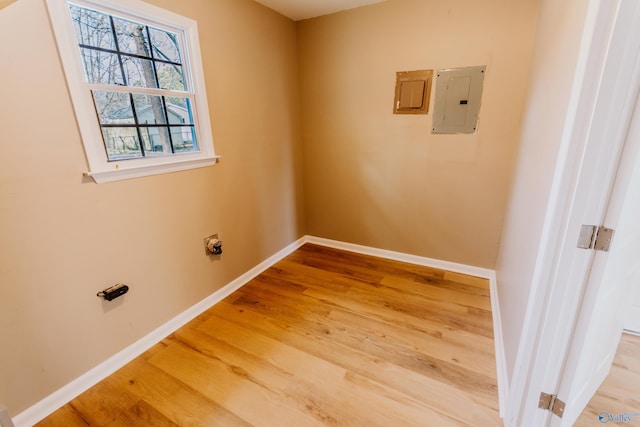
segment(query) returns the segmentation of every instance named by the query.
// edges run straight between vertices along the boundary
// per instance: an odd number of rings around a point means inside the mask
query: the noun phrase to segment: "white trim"
[[[565,126],[547,209],[526,312],[514,368],[505,422],[505,426],[536,425],[548,425],[549,413],[536,408],[540,391],[557,392],[576,321],[593,253],[576,251],[578,227],[573,227],[574,223],[601,224],[609,195],[625,127],[628,123],[633,106],[633,96],[637,90],[637,71],[635,63],[639,51],[635,44],[640,27],[617,20],[620,4],[632,5],[633,0],[599,1],[590,2],[587,13]]]
[[[489,279],[496,274],[493,270],[440,260],[387,250],[322,238],[311,236],[305,236],[306,242],[368,255],[424,266],[430,267],[473,276]]]
[[[47,6],[51,26],[54,33],[60,61],[64,71],[69,93],[74,109],[76,121],[83,145],[89,169],[84,175],[94,177],[96,183],[108,182],[214,165],[216,156],[213,141],[209,108],[199,41],[197,21],[193,20],[139,0],[70,0],[81,7],[92,7],[107,13],[122,16],[129,15],[150,25],[161,27],[180,34],[185,79],[188,87],[182,96],[190,99],[194,117],[194,127],[197,137],[198,151],[164,156],[137,158],[120,161],[108,161],[104,147],[102,132],[96,116],[94,102],[89,89],[103,86],[86,82],[71,19],[71,15],[66,0],[44,0]],[[151,90],[129,86],[123,87],[108,87],[112,90],[136,93],[158,92],[158,90]],[[162,92],[171,95],[172,91],[163,91]]]
[[[495,271],[489,279],[490,283],[490,292],[491,308],[493,329],[496,364],[496,372],[498,392],[499,408],[500,417],[504,419],[506,410],[506,406],[509,399],[509,385],[503,334],[501,313],[500,308],[498,290]]]
[[[490,292],[496,364],[496,371],[500,417],[503,418],[509,394],[509,387],[501,319],[496,277],[495,271],[488,269],[403,253],[333,240],[311,236],[305,236],[305,242],[367,255],[439,269],[488,279],[490,283]]]
[[[8,413],[5,407],[1,405],[0,406],[0,426],[3,427],[14,427],[14,425],[11,418],[10,418]]]
[[[499,405],[501,418],[508,393],[507,375],[502,334],[501,318],[499,308],[495,272],[492,270],[424,257],[322,238],[307,235],[290,244],[209,296],[194,305],[162,325],[150,333],[35,404],[12,419],[16,427],[29,427],[39,422],[58,409],[113,373],[198,316],[243,286],[258,275],[306,243],[314,244],[397,261],[446,270],[453,272],[489,279],[490,287],[497,374]]]
[[[301,238],[290,244],[223,287],[170,320],[142,338],[40,401],[13,418],[16,427],[31,427],[88,389],[104,379],[152,347],[166,337],[243,286],[255,277],[297,249],[305,243],[305,239]]]
[[[86,172],[82,175],[93,178],[96,183],[104,183],[127,179],[173,172],[210,166],[214,165],[221,156],[214,156],[199,159],[183,161],[176,161],[158,164],[150,164],[128,169],[119,169],[100,171]]]

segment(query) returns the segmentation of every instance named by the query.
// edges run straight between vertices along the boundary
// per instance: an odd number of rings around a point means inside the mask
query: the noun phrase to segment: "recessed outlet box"
[[[394,114],[427,114],[429,109],[431,86],[433,70],[420,70],[416,71],[405,71],[396,73],[396,83],[394,103]]]
[[[210,248],[210,247],[209,243],[213,240],[218,241],[220,244],[218,233],[216,233],[204,238],[203,241],[205,252],[207,256],[214,254],[216,254]]]
[[[129,291],[129,286],[119,283],[97,293],[97,296],[103,298],[107,301],[111,301],[125,294]]]

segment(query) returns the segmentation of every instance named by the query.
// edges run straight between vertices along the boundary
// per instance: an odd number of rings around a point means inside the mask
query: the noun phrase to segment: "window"
[[[47,0],[49,11],[90,168],[89,173],[98,183],[210,165],[216,162],[211,134],[208,109],[198,42],[197,26],[194,21],[136,0]]]

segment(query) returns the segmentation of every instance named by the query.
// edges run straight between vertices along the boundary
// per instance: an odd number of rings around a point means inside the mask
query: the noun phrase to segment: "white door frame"
[[[632,121],[624,145],[624,149],[603,223],[605,227],[616,228],[609,252],[596,252],[590,269],[585,291],[558,389],[556,394],[567,404],[563,417],[551,417],[551,426],[572,426],[578,418],[608,374],[614,359],[623,330],[625,317],[631,307],[632,286],[640,281],[640,265],[637,260],[640,243],[640,225],[637,220],[640,213],[640,159],[638,155],[640,148],[640,98],[636,100]]]
[[[536,408],[540,392],[556,393],[584,291],[593,252],[576,250],[579,223],[600,225],[604,216],[639,86],[640,24],[640,8],[635,5],[636,0],[590,0],[588,8],[569,107],[548,205],[527,308],[504,420],[506,426],[545,426],[550,413]]]

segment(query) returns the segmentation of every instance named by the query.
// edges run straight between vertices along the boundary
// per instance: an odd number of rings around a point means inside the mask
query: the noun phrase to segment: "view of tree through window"
[[[102,132],[104,143],[109,161],[198,151],[191,99],[185,79],[185,72],[178,34],[138,22],[71,4],[69,5],[86,80],[91,86],[94,103]]]

